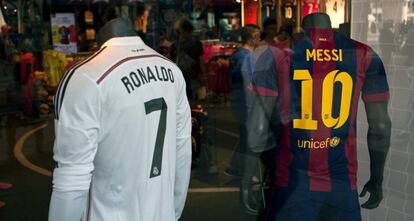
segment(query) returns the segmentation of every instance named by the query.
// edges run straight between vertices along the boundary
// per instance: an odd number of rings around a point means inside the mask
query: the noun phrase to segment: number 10
[[[346,72],[339,72],[339,70],[334,70],[327,74],[323,81],[322,92],[322,106],[321,117],[325,127],[337,129],[343,126],[349,117],[352,95],[353,81],[350,75]],[[301,114],[301,118],[293,120],[293,127],[299,129],[314,130],[318,130],[318,121],[313,119],[313,80],[309,70],[295,70],[293,78],[295,80],[301,81],[302,90],[301,95],[301,105],[302,109]],[[341,83],[342,87],[342,93],[340,105],[340,112],[337,118],[333,117],[333,105],[334,87],[335,83]]]

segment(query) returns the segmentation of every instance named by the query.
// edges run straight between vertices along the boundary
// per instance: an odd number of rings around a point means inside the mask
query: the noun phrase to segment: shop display
[[[48,50],[43,52],[43,63],[44,71],[39,71],[35,72],[36,78],[41,82],[40,84],[41,86],[37,88],[38,95],[40,104],[38,108],[39,108],[40,115],[50,113],[51,108],[49,108],[53,106],[53,97],[56,91],[58,85],[65,72],[69,69],[76,63],[84,59],[89,56],[92,52],[77,53],[69,55],[64,54],[54,50]]]
[[[345,0],[325,0],[326,13],[330,16],[333,28],[339,28],[340,23],[344,23],[345,17]]]
[[[222,94],[226,94],[230,92],[230,86],[229,65],[229,59],[230,58],[221,56],[222,57],[216,57],[210,61],[207,65],[209,71],[208,72],[208,87],[211,91]]]
[[[242,24],[257,24],[257,1],[253,0],[244,0],[243,8],[244,20]]]
[[[224,94],[229,93],[230,89],[229,64],[229,58],[234,52],[237,48],[239,44],[235,43],[221,42],[217,40],[212,40],[208,41],[203,41],[204,54],[203,58],[206,63],[208,72],[208,83],[207,81],[208,89],[217,93]]]
[[[57,13],[51,16],[52,36],[53,48],[58,51],[62,53],[67,54],[75,53],[78,51],[77,46],[76,38],[75,17],[74,13]]]
[[[36,71],[35,73],[36,85],[35,89],[37,94],[36,93],[37,101],[36,101],[38,112],[39,110],[39,116],[46,116],[51,113],[50,112],[51,108],[49,107],[53,106],[53,95],[52,97],[48,91],[47,91],[45,86],[47,85],[48,81],[47,76],[46,76],[44,71]]]
[[[277,4],[276,0],[262,0],[262,9],[261,11],[262,21],[265,21],[268,17],[275,18],[276,16],[276,4]]]
[[[304,17],[309,14],[320,12],[320,6],[319,8],[320,0],[303,0],[302,3],[302,17]]]
[[[47,79],[47,85],[51,87],[57,87],[58,84],[60,80],[64,73],[65,68],[70,59],[68,59],[66,55],[61,53],[54,50],[48,50],[43,52],[43,65]]]

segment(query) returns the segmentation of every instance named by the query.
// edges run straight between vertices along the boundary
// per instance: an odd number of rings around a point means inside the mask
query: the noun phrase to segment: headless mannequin
[[[53,191],[51,199],[50,207],[49,212],[49,220],[68,220],[70,216],[72,220],[81,220],[81,217],[87,203],[88,193],[88,189],[83,191],[75,192],[65,192]],[[117,37],[136,36],[136,33],[130,21],[122,18],[115,18],[106,23],[99,31],[97,35],[97,42],[100,47],[108,40],[112,38]]]
[[[365,103],[366,113],[369,127],[367,137],[370,160],[370,180],[365,184],[360,196],[363,197],[368,191],[370,194],[368,201],[361,205],[362,207],[368,209],[373,209],[378,207],[383,197],[382,188],[383,175],[386,158],[389,149],[391,130],[391,121],[388,112],[388,102],[375,102],[371,103]],[[332,28],[330,19],[328,15],[324,13],[315,13],[307,16],[303,19],[302,26],[303,29],[314,28]]]
[[[369,103],[365,103],[366,113],[369,127],[367,136],[370,159],[370,180],[365,184],[360,196],[365,196],[366,192],[370,192],[370,198],[360,206],[367,209],[373,209],[378,207],[383,198],[382,185],[385,162],[388,152],[390,143],[391,125],[391,121],[388,112],[388,102],[376,102]],[[268,144],[268,132],[271,125],[270,121],[270,117],[274,111],[274,109],[277,105],[277,97],[273,97],[257,96],[251,112],[249,128],[250,128],[248,136],[249,146],[255,149],[265,149]],[[324,13],[314,13],[305,17],[302,22],[302,28],[305,30],[310,28],[331,29],[331,22],[329,16]],[[274,134],[278,132],[273,130]]]
[[[302,27],[303,29],[316,28],[324,28],[331,29],[331,23],[330,19],[328,15],[324,13],[315,13],[305,16],[305,17],[302,21]]]

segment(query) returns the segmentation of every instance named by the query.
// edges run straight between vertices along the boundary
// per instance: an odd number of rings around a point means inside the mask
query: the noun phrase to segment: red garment
[[[208,74],[208,88],[213,91],[219,93],[229,93],[230,91],[230,84],[229,67],[229,63],[228,59],[218,59],[217,61],[213,61],[208,63],[208,68],[207,66]]]
[[[27,116],[31,116],[32,115],[33,107],[32,109],[33,103],[34,85],[34,79],[30,79],[27,83],[22,86],[22,91],[24,100],[24,104],[23,111]]]
[[[20,79],[22,84],[25,84],[30,78],[34,78],[34,58],[32,53],[31,52],[27,52],[22,56],[20,64],[21,66],[21,77]]]
[[[68,28],[69,32],[69,42],[72,43],[76,43],[76,38],[77,36],[76,31],[76,27],[74,25],[70,25]]]
[[[216,61],[212,61],[208,63],[207,62],[208,78],[208,88],[212,91],[216,91],[217,89],[217,83],[216,85],[218,74],[218,65]]]
[[[33,96],[34,92],[34,58],[32,52],[28,52],[23,55],[20,63],[21,67],[21,77],[20,82],[22,85],[22,92],[24,100],[24,105],[23,112],[28,116],[32,115]]]

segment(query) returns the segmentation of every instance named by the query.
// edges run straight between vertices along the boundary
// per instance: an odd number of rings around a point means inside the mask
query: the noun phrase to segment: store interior
[[[379,209],[363,212],[363,221],[391,220],[414,221],[414,70],[413,66],[414,38],[414,0],[190,0],[143,0],[148,12],[148,21],[145,25],[145,43],[167,58],[176,61],[177,30],[178,22],[184,19],[189,20],[194,28],[193,36],[201,41],[203,49],[203,61],[206,66],[206,79],[199,73],[193,74],[194,90],[194,99],[190,100],[194,120],[199,123],[193,128],[198,134],[193,135],[196,139],[193,150],[199,158],[193,168],[188,201],[181,220],[258,220],[258,217],[246,215],[239,206],[238,180],[223,173],[239,140],[235,117],[231,114],[229,96],[231,89],[229,70],[229,58],[240,46],[240,29],[247,24],[254,24],[263,29],[263,22],[270,18],[276,20],[275,30],[279,34],[284,24],[290,24],[295,34],[301,32],[301,19],[311,13],[324,12],[330,16],[333,29],[347,36],[367,44],[378,53],[384,62],[391,91],[390,112],[393,123],[390,155],[387,165],[384,185],[385,199]],[[130,19],[135,16],[136,11],[131,10],[137,1],[131,0],[0,0],[0,130],[0,182],[10,183],[14,186],[0,191],[0,200],[5,202],[6,206],[0,209],[0,220],[46,220],[51,189],[51,172],[55,163],[52,157],[54,137],[53,125],[54,107],[53,101],[60,81],[69,69],[98,50],[97,35],[101,27],[114,15]],[[369,157],[367,152],[366,135],[368,128],[362,105],[358,121],[358,136],[360,171],[358,175],[358,185],[363,185],[369,175]],[[33,79],[28,95],[22,88],[28,78]],[[206,145],[198,140],[203,131],[210,136]],[[209,163],[214,154],[214,167]],[[208,145],[213,146],[214,150],[205,150]],[[389,30],[390,35],[385,36],[383,30]]]

